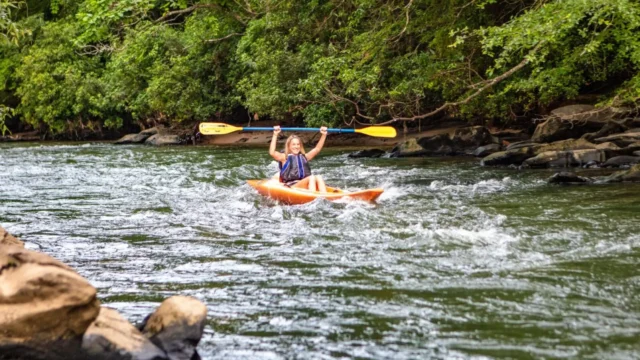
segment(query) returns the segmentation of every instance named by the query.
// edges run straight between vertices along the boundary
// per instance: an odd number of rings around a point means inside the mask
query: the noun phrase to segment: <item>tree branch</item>
[[[494,85],[509,77],[510,76],[527,65],[531,61],[527,55],[520,63],[501,75],[493,79],[489,80],[483,81],[484,85],[472,94],[463,100],[456,102],[447,102],[436,109],[428,113],[409,117],[396,117],[391,120],[377,125],[383,125],[392,123],[398,121],[413,121],[426,118],[437,114],[451,107],[454,107],[466,104]],[[532,55],[538,51],[544,42],[541,42],[532,49],[528,55]]]
[[[405,6],[406,10],[405,16],[406,18],[405,25],[401,32],[397,35],[394,37],[396,42],[399,41],[402,36],[406,31],[410,21],[410,14],[409,16],[410,9],[411,5],[412,7],[413,0],[410,0],[408,4]]]
[[[345,101],[350,103],[353,104],[356,110],[356,115],[369,120],[374,120],[374,118],[363,114],[360,111],[359,105],[356,102],[346,98],[340,96],[335,94],[325,87],[324,89],[334,101]]]
[[[171,17],[177,17],[180,15],[192,12],[198,9],[204,8],[224,10],[218,5],[214,4],[196,4],[184,9],[171,11],[165,14],[153,22],[158,23],[164,21]],[[246,25],[246,22],[236,14],[231,15],[239,22]]]
[[[212,39],[205,40],[206,43],[213,43],[225,40],[234,36],[241,36],[245,34],[243,33],[232,33],[220,38]]]

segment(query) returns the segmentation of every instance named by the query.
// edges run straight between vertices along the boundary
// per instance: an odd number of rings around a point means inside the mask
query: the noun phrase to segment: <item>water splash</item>
[[[196,147],[160,148],[137,146],[114,147],[108,144],[16,145],[0,144],[3,170],[0,174],[0,224],[27,242],[27,247],[46,252],[73,266],[97,287],[102,302],[123,312],[131,321],[139,321],[163,299],[176,293],[194,296],[209,304],[209,323],[200,347],[203,358],[428,358],[571,357],[614,358],[636,353],[640,322],[637,264],[640,256],[637,219],[640,203],[637,186],[587,188],[548,187],[543,180],[549,173],[480,168],[473,160],[441,159],[348,159],[346,152],[329,150],[312,162],[314,172],[323,175],[328,183],[349,190],[377,187],[386,188],[376,204],[348,201],[330,202],[321,200],[300,206],[284,206],[260,196],[244,182],[248,179],[270,177],[278,168],[264,150]]]

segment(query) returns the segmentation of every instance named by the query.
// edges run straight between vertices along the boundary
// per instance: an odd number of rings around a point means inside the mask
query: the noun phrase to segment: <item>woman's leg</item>
[[[314,176],[312,175],[308,177],[309,181],[308,182],[308,189],[312,191],[316,191],[316,176]]]
[[[321,192],[325,193],[327,192],[326,185],[322,177],[318,175],[319,176],[315,176],[317,184],[318,191]]]
[[[310,177],[307,177],[297,182],[295,185],[291,186],[292,187],[298,188],[307,189],[309,185],[308,184],[310,180]]]

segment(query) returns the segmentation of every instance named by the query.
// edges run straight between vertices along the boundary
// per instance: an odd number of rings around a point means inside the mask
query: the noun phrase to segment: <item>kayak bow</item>
[[[370,189],[352,192],[344,191],[336,188],[328,187],[326,193],[300,188],[292,187],[288,187],[278,181],[278,179],[269,179],[265,180],[247,180],[248,184],[255,189],[262,195],[289,205],[295,205],[307,203],[319,198],[322,198],[331,201],[346,198],[367,201],[373,201],[379,197],[384,191],[380,188]]]

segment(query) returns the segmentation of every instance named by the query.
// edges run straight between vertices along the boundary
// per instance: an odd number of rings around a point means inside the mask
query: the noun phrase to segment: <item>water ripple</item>
[[[396,359],[579,358],[638,358],[640,327],[640,272],[637,266],[640,257],[637,215],[640,211],[640,186],[632,185],[569,188],[549,186],[543,181],[551,172],[480,168],[470,159],[349,159],[346,151],[328,149],[311,165],[332,185],[347,189],[382,187],[386,190],[375,205],[356,201],[316,201],[300,206],[285,206],[257,195],[244,181],[271,176],[278,170],[264,150],[198,147],[163,148],[93,144],[0,144],[0,224],[25,240],[29,248],[46,252],[74,267],[97,287],[102,301],[138,322],[167,297],[176,294],[193,295],[209,305],[208,324],[200,348],[205,359],[323,359],[346,358]]]

